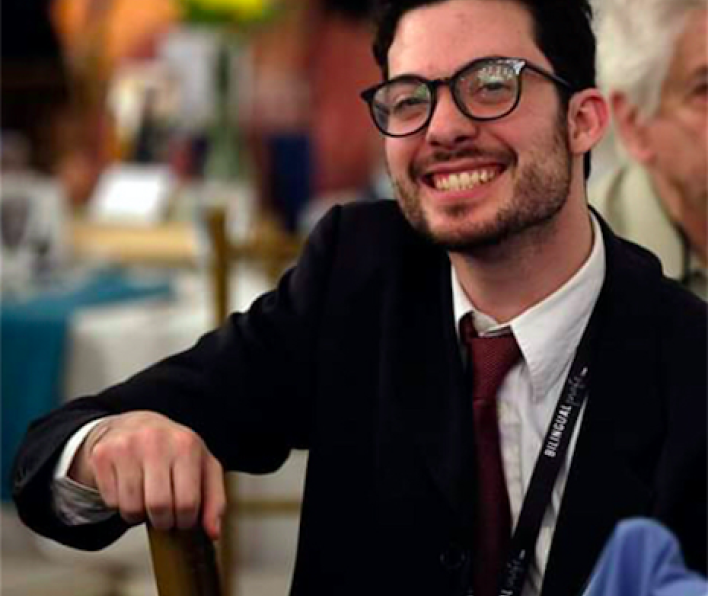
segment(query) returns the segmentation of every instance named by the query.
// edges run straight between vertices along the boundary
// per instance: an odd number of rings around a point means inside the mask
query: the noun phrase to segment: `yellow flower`
[[[188,4],[201,11],[225,15],[231,15],[239,20],[247,21],[259,19],[268,14],[273,7],[273,2],[268,0],[189,0]]]

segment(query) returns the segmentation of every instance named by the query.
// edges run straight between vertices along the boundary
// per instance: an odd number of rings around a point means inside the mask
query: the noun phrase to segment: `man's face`
[[[676,194],[685,206],[693,211],[706,212],[708,202],[708,10],[701,10],[689,17],[686,27],[678,40],[673,58],[662,89],[661,101],[658,112],[648,121],[646,141],[650,149],[650,160],[647,164],[660,188]]]
[[[515,111],[500,120],[485,122],[473,121],[462,114],[454,104],[448,89],[439,87],[437,105],[429,127],[407,138],[386,138],[387,165],[402,209],[414,228],[451,250],[463,251],[494,244],[551,220],[564,206],[570,190],[571,166],[565,115],[554,83],[528,70],[523,75],[521,100]],[[430,79],[449,76],[461,66],[477,58],[492,56],[520,57],[552,71],[551,65],[534,42],[532,18],[521,5],[502,0],[452,0],[413,10],[401,19],[389,55],[389,75],[416,74]]]

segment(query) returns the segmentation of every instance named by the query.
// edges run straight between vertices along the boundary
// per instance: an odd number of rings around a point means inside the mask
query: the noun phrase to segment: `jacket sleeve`
[[[219,328],[205,335],[189,350],[170,357],[97,395],[74,400],[34,422],[30,427],[17,453],[13,468],[13,494],[20,517],[34,531],[70,546],[91,550],[102,548],[118,538],[127,528],[118,515],[103,523],[78,526],[65,526],[51,508],[51,482],[55,465],[65,443],[83,424],[98,417],[140,409],[157,411],[195,430],[226,469],[257,473],[272,472],[283,464],[292,448],[308,449],[312,417],[313,381],[317,373],[313,354],[317,345],[321,317],[327,297],[331,271],[336,257],[340,209],[335,207],[322,221],[309,238],[298,264],[283,276],[276,289],[259,297],[245,313],[235,313]]]

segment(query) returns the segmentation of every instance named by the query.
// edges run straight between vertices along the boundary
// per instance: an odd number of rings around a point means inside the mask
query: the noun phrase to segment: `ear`
[[[601,140],[608,126],[609,118],[609,110],[607,102],[601,93],[597,89],[591,88],[576,93],[571,99],[568,112],[569,124],[568,128],[570,148],[573,154],[580,155],[588,152]]]
[[[638,108],[630,102],[624,94],[615,92],[610,97],[615,127],[624,147],[634,160],[645,165],[653,159],[652,145],[649,141],[648,125],[639,112]]]

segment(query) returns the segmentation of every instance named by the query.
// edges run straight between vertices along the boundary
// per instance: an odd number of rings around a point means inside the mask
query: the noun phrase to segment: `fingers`
[[[221,525],[226,508],[226,494],[223,470],[220,464],[211,454],[207,453],[203,468],[203,503],[202,522],[205,530],[210,538],[213,540],[219,539],[222,530]]]
[[[92,475],[94,480],[95,486],[100,493],[104,502],[107,507],[117,509],[119,500],[118,495],[118,485],[114,467],[109,454],[105,449],[99,448],[92,453],[91,461]]]
[[[145,514],[155,528],[162,530],[166,530],[174,527],[175,520],[174,509],[174,496],[172,488],[172,475],[171,467],[162,462],[153,460],[146,463],[144,488],[145,494]]]
[[[221,465],[210,453],[199,436],[192,431],[158,414],[147,412],[134,412],[113,417],[107,424],[111,426],[91,438],[89,460],[92,476],[105,504],[118,510],[122,518],[129,524],[136,524],[148,519],[157,529],[186,528],[194,527],[199,521],[201,511],[205,529],[212,538],[219,537],[221,517],[225,508],[225,491]]]
[[[109,428],[109,422],[112,417],[110,416],[104,419],[93,427],[92,431],[86,436],[75,454],[68,471],[68,476],[73,480],[84,486],[94,489],[98,489],[98,482],[90,461],[93,448],[97,441],[100,440]],[[104,474],[108,474],[108,467],[103,466],[100,472]],[[103,481],[105,484],[108,480],[104,477]]]
[[[90,460],[97,486],[104,502],[108,507],[117,509],[124,520],[130,524],[136,524],[145,520],[144,484],[144,476],[143,467],[136,451],[135,440],[110,430],[114,432],[103,431],[91,446]]]
[[[201,505],[202,483],[202,462],[207,454],[199,439],[194,435],[188,435],[181,438],[182,443],[179,447],[183,454],[176,459],[172,472],[172,486],[174,493],[174,510],[176,526],[182,529],[194,527],[197,523]]]
[[[145,507],[143,485],[143,472],[140,466],[134,461],[130,461],[120,469],[114,470],[114,477],[116,478],[118,502],[117,507],[122,518],[129,524],[134,525],[142,522],[145,518]]]

